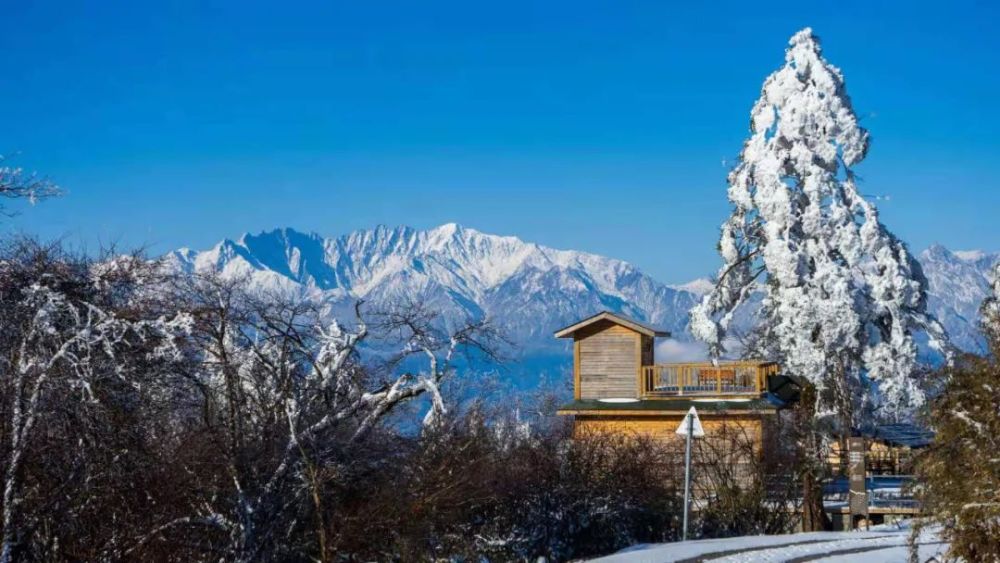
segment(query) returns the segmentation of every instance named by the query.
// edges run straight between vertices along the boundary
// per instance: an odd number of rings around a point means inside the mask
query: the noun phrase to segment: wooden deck
[[[778,374],[778,364],[773,362],[747,361],[732,361],[713,364],[708,362],[660,364],[642,366],[640,372],[642,398],[703,396],[704,397],[760,397],[767,389],[767,376]]]

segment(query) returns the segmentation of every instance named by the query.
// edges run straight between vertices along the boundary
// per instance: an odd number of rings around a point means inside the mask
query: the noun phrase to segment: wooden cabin
[[[695,405],[708,438],[721,434],[724,429],[738,429],[753,440],[760,452],[783,401],[770,391],[789,383],[779,375],[779,366],[773,362],[753,361],[657,364],[654,355],[656,338],[669,337],[669,333],[615,313],[604,311],[555,332],[555,337],[573,340],[574,401],[559,408],[559,414],[574,416],[574,433],[578,435],[593,432],[618,432],[643,433],[665,441],[682,440],[674,433],[690,408]]]

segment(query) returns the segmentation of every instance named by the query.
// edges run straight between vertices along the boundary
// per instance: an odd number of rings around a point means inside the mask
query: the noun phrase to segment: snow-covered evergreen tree
[[[808,27],[791,37],[784,66],[768,77],[751,114],[751,133],[729,178],[728,198],[735,208],[722,227],[719,248],[723,261],[715,286],[691,312],[691,328],[696,337],[706,342],[716,357],[723,352],[722,342],[735,311],[754,290],[763,289],[762,342],[767,353],[782,362],[785,370],[814,382],[820,392],[819,410],[831,409],[829,394],[823,390],[838,389],[857,401],[868,381],[878,383],[878,397],[890,413],[921,402],[924,397],[913,375],[918,352],[913,333],[925,331],[932,346],[944,351],[946,339],[940,324],[926,311],[925,280],[919,266],[902,243],[880,223],[876,207],[859,193],[852,167],[863,161],[869,146],[869,133],[859,125],[840,70],[823,59],[818,39]]]
[[[937,379],[945,383],[929,411],[929,422],[936,432],[932,444],[920,454],[917,471],[925,525],[933,523],[942,525],[942,535],[949,546],[946,561],[1000,561],[1000,468],[996,454],[1000,447],[1000,387],[996,384],[1000,376],[1000,264],[996,264],[991,282],[993,292],[982,305],[982,324],[991,354],[984,357],[972,354],[961,355],[954,365],[938,372]]]

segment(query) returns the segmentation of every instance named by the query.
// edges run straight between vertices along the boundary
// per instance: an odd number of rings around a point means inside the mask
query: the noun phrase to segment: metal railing
[[[914,480],[911,475],[872,475],[865,478],[865,489],[867,496],[867,506],[871,509],[904,509],[917,510],[922,506],[920,500],[914,496],[911,490]],[[850,483],[846,477],[841,476],[827,483],[824,487],[824,498],[827,501],[848,503]]]
[[[661,364],[641,367],[642,397],[683,396],[759,396],[767,390],[767,376],[778,374],[778,364],[771,362],[733,361],[721,362],[717,365],[708,362]]]

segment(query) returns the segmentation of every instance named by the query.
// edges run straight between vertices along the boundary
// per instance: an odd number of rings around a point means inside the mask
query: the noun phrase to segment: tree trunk
[[[816,531],[827,531],[832,529],[832,523],[823,506],[822,489],[820,484],[813,471],[809,470],[802,474],[803,495],[802,516],[802,530],[807,532]]]
[[[847,476],[848,444],[848,438],[854,435],[854,408],[851,385],[847,378],[843,361],[838,360],[835,365],[835,376],[833,380],[833,395],[831,403],[836,407],[839,428],[836,429],[839,449],[839,464],[837,471],[842,475]]]
[[[23,502],[21,487],[21,468],[26,446],[25,442],[33,426],[38,397],[44,378],[40,378],[36,383],[29,399],[24,398],[26,378],[26,370],[20,367],[15,376],[12,411],[10,452],[7,466],[4,473],[2,542],[0,546],[0,563],[11,563],[15,558],[16,542],[20,540],[18,532],[21,517],[18,511],[20,503]]]
[[[820,441],[815,422],[815,409],[817,400],[815,386],[807,385],[802,391],[795,419],[796,421],[799,446],[799,474],[802,485],[802,530],[807,532],[812,531],[826,531],[832,529],[832,523],[823,506],[822,489],[820,478],[822,467],[821,451],[819,447]]]
[[[329,563],[332,559],[329,549],[326,526],[324,519],[324,507],[323,507],[319,472],[315,464],[313,464],[305,451],[301,451],[305,468],[306,475],[308,476],[312,501],[313,503],[315,532],[317,536],[319,555],[318,561],[321,563]]]

